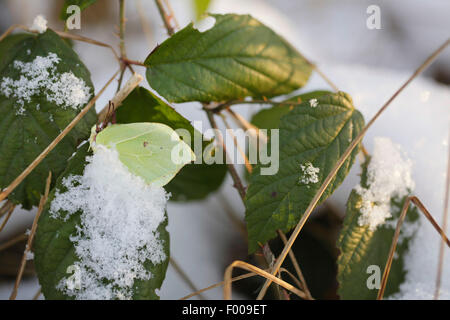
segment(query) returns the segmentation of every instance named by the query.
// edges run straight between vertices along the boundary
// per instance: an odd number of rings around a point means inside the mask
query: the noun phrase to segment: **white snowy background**
[[[214,0],[210,12],[222,13],[229,12],[251,14],[281,34],[310,59],[342,90],[351,94],[355,104],[368,120],[423,61],[434,50],[450,36],[450,1],[444,0],[425,1],[417,0],[379,1],[345,0]],[[439,223],[442,217],[450,115],[450,90],[448,85],[440,84],[431,79],[432,75],[450,78],[450,49],[447,49],[424,75],[416,80],[401,94],[368,132],[364,141],[366,148],[371,152],[373,138],[379,136],[387,137],[401,145],[414,164],[413,175],[416,182],[415,194],[421,199]],[[220,192],[202,202],[184,203],[169,203],[168,208],[172,255],[191,278],[199,289],[223,280],[224,267],[232,261],[229,248],[242,246],[239,234],[225,213],[224,201],[243,217],[244,208],[228,176]],[[438,252],[440,237],[425,219],[421,217],[421,226],[406,260],[410,272],[398,298],[432,298],[436,275]],[[153,0],[128,0],[127,5],[127,26],[126,43],[129,59],[143,60],[154,46],[167,38]],[[48,18],[50,27],[61,30],[63,24],[56,19],[55,0],[11,0],[1,2],[0,27],[4,29],[14,23],[30,25],[37,14],[43,14]],[[115,71],[116,61],[107,49],[76,42],[75,48],[91,72],[95,88],[99,90]],[[108,0],[109,8],[97,16],[83,14],[81,34],[107,43],[118,44],[118,39],[112,32],[117,30],[117,4]],[[170,266],[160,294],[162,299],[176,299],[192,292]],[[29,211],[16,210],[7,227],[0,235],[0,244],[31,223],[35,210]],[[331,198],[343,212],[348,193],[358,182],[359,167],[357,163],[343,184]],[[194,17],[190,0],[171,0],[179,25],[184,26]],[[382,30],[366,29],[367,8],[372,3],[381,7]],[[176,106],[178,111],[191,120],[207,121],[198,104],[191,103]],[[450,299],[450,251],[446,249],[441,298]],[[18,299],[30,299],[38,289],[37,279],[24,279],[19,290]],[[329,88],[320,77],[314,74],[304,91]],[[97,103],[97,109],[102,108],[113,95],[117,87],[113,83]],[[0,285],[0,299],[9,298],[13,283],[2,281]],[[248,105],[235,108],[247,118],[261,107]],[[147,38],[143,34],[140,19],[144,16],[152,32]],[[207,298],[222,298],[221,288],[204,293]],[[143,74],[144,69],[136,69]]]

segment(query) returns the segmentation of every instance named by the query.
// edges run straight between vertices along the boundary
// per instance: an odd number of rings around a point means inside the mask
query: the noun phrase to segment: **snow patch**
[[[26,62],[15,60],[12,67],[20,72],[20,76],[16,81],[9,77],[2,78],[0,85],[0,93],[8,98],[11,97],[16,99],[17,106],[16,115],[24,114],[25,111],[24,104],[31,102],[32,97],[44,94],[47,100],[65,108],[70,107],[77,110],[81,106],[87,103],[91,97],[90,89],[82,79],[76,77],[72,72],[58,73],[56,66],[60,63],[61,59],[54,53],[49,53],[46,57],[36,56],[34,60],[30,62]]]
[[[313,184],[318,182],[319,181],[318,176],[319,171],[320,173],[320,168],[317,168],[313,166],[311,162],[307,162],[303,164],[300,164],[300,168],[302,172],[302,174],[299,179],[299,183],[306,184],[313,183]]]
[[[25,250],[25,256],[26,260],[33,260],[34,258],[34,253],[28,250]]]
[[[31,31],[35,31],[39,33],[44,33],[47,29],[47,20],[41,15],[39,15],[35,17],[32,27],[30,29]]]
[[[73,175],[63,179],[63,184],[67,191],[58,190],[51,204],[50,212],[53,217],[66,220],[73,214],[81,211],[81,223],[77,227],[77,232],[70,237],[74,244],[76,253],[80,260],[68,268],[68,277],[61,280],[58,289],[78,299],[131,299],[134,281],[138,279],[149,280],[153,275],[143,268],[143,263],[148,260],[157,265],[166,258],[157,228],[165,219],[165,209],[168,196],[163,188],[146,184],[143,179],[130,173],[118,158],[118,153],[99,145],[94,155],[88,159],[83,175]]]
[[[310,106],[313,108],[317,107],[318,103],[318,100],[316,99],[310,99],[309,102]]]
[[[360,210],[361,214],[358,221],[359,226],[368,225],[370,230],[374,231],[380,225],[384,224],[386,220],[391,217],[391,199],[400,199],[408,195],[414,189],[415,185],[411,175],[412,169],[412,164],[411,160],[403,157],[403,153],[400,146],[395,144],[388,138],[377,137],[373,140],[375,145],[372,157],[367,169],[367,182],[368,188],[358,185],[355,189],[358,194],[362,197],[362,202]]]

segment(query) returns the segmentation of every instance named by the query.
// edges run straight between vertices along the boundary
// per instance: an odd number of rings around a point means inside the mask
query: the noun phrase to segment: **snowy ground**
[[[395,91],[428,54],[448,37],[450,1],[435,0],[432,5],[419,1],[370,1],[381,5],[383,30],[368,30],[365,26],[367,1],[308,0],[304,1],[280,0],[217,0],[212,7],[213,12],[251,13],[283,35],[308,57],[317,62],[322,71],[342,90],[351,94],[355,104],[363,113],[367,121]],[[371,151],[374,136],[388,137],[402,146],[414,163],[413,176],[416,182],[416,194],[439,222],[442,214],[450,111],[450,88],[423,77],[414,81],[394,102],[369,131],[364,141],[366,148]],[[202,288],[222,280],[224,267],[231,262],[230,244],[239,243],[239,235],[227,217],[217,195],[205,201],[183,204],[168,203],[172,254],[198,287]],[[421,217],[421,227],[406,261],[411,270],[398,298],[432,298],[438,254],[439,237],[426,220]],[[141,1],[153,30],[151,45],[144,41],[134,1],[129,1],[127,45],[130,58],[143,60],[156,42],[162,42],[165,36],[162,25],[152,1]],[[114,72],[115,61],[108,50],[84,44],[76,44],[75,48],[91,71],[95,87],[98,91]],[[162,299],[176,299],[192,292],[170,266],[167,276],[160,293]],[[343,208],[349,192],[358,182],[359,167],[355,164],[349,176],[332,197],[336,204]],[[88,26],[82,28],[83,35],[111,43],[118,43],[112,34],[113,24],[98,27]],[[8,226],[0,235],[0,243],[12,235],[16,229],[32,221],[34,213],[16,212]],[[39,13],[46,13],[48,1],[15,0],[17,6],[24,2],[30,5],[19,22],[30,25],[33,17]],[[243,214],[243,207],[228,177],[221,192],[237,212]],[[204,121],[206,127],[206,119],[198,104],[182,104],[176,109],[189,119]],[[171,0],[181,26],[191,19],[191,11],[186,0]],[[427,75],[439,71],[450,72],[450,49],[438,59]],[[447,248],[442,298],[450,299],[450,253]],[[31,279],[23,282],[18,298],[31,298],[37,289],[37,280]],[[329,88],[322,79],[314,75],[305,90]],[[253,105],[236,107],[237,111],[248,117],[261,107]],[[116,86],[110,86],[97,105],[97,109],[101,108],[114,93]],[[13,283],[0,284],[0,298],[8,298]],[[221,289],[216,289],[204,294],[209,298],[222,298]],[[59,26],[55,21],[49,20],[49,26]]]

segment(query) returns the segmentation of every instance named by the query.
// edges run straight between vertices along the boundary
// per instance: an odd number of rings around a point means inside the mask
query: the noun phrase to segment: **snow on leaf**
[[[49,29],[42,34],[16,34],[7,37],[0,42],[0,139],[0,188],[5,188],[38,156],[71,121],[90,98],[94,92],[89,72],[72,49],[56,34]],[[10,200],[28,209],[39,203],[40,196],[44,191],[46,178],[50,169],[53,173],[54,183],[59,174],[63,171],[67,160],[74,152],[78,142],[88,137],[89,129],[96,121],[95,109],[91,109],[78,124],[9,196]]]
[[[347,204],[347,211],[337,244],[341,252],[338,258],[338,268],[339,294],[342,299],[376,299],[378,289],[368,285],[370,274],[369,269],[372,265],[380,268],[381,275],[387,260],[397,221],[404,202],[414,186],[411,176],[411,162],[403,157],[399,147],[386,138],[376,138],[373,156],[362,165],[363,170],[360,184],[351,192]],[[410,207],[401,230],[399,241],[393,261],[385,294],[386,298],[399,291],[400,284],[405,280],[405,273],[404,256],[408,249],[410,240],[414,235],[418,226],[416,222],[418,218],[417,209]]]
[[[165,209],[168,196],[162,187],[147,184],[142,178],[131,173],[121,162],[116,151],[100,146],[93,156],[88,154],[88,143],[81,147],[70,161],[66,170],[59,179],[39,220],[35,243],[36,267],[45,298],[53,299],[158,299],[155,290],[161,286],[167,268],[169,255],[169,238],[166,230],[167,220]]]

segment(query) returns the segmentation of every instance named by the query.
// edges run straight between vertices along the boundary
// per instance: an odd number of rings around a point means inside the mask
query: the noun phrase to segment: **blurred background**
[[[423,1],[419,0],[212,0],[208,12],[251,14],[283,36],[303,54],[317,65],[341,90],[349,92],[367,120],[372,116],[429,54],[450,37],[450,0]],[[366,136],[364,144],[371,151],[373,136],[385,136],[400,144],[414,163],[415,192],[439,222],[442,216],[450,108],[450,50],[447,49],[424,74],[403,92]],[[237,259],[253,262],[247,255],[247,244],[234,218],[243,219],[244,209],[229,176],[220,190],[202,202],[170,203],[168,207],[172,255],[198,289],[223,280],[223,273],[227,265]],[[336,299],[335,261],[338,253],[334,246],[345,209],[345,203],[350,191],[358,182],[359,165],[355,165],[347,179],[331,198],[317,210],[296,243],[294,248],[314,298]],[[125,40],[129,59],[143,61],[152,49],[168,37],[153,0],[126,0],[126,14],[127,20]],[[435,276],[439,238],[427,224],[421,220],[422,226],[407,258],[411,266],[404,286],[397,298],[431,298]],[[7,241],[24,232],[31,224],[36,210],[26,211],[17,208],[5,230],[0,233],[0,300],[9,297],[24,246],[23,241],[4,248]],[[65,25],[58,19],[63,0],[0,0],[0,33],[13,24],[31,25],[36,15],[43,14],[49,22],[49,27],[61,31]],[[118,46],[118,0],[99,0],[82,13],[81,30],[70,30],[74,33]],[[75,41],[74,48],[91,72],[94,85],[97,90],[109,79],[116,69],[116,62],[110,50]],[[177,299],[193,291],[171,265],[160,293],[162,299]],[[182,27],[195,20],[195,11],[191,0],[170,0],[178,23]],[[39,287],[30,260],[17,298],[32,299]],[[255,278],[234,285],[234,298],[253,298],[263,280]],[[189,119],[207,122],[199,104],[187,103],[175,106],[178,111]],[[368,29],[366,22],[370,15],[366,9],[371,5],[379,5],[381,16],[381,29]],[[329,88],[319,76],[314,75],[304,91]],[[102,96],[96,106],[99,111],[114,94],[116,87],[112,84]],[[263,106],[243,105],[235,109],[248,118]],[[450,273],[445,271],[442,298],[450,298]],[[220,288],[205,292],[204,297],[221,299],[222,294]],[[275,240],[270,244],[276,251],[282,248],[281,241]],[[428,252],[421,252],[421,243],[427,243]],[[144,75],[145,69],[137,67],[137,71]],[[448,270],[450,253],[446,254]],[[149,88],[145,80],[142,85]]]

